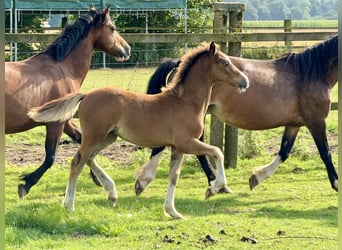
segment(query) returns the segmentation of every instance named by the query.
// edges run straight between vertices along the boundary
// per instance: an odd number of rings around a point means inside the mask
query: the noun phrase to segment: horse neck
[[[339,71],[335,70],[331,72],[329,72],[325,75],[327,76],[326,78],[329,83],[330,87],[333,88],[336,84],[338,81],[338,72]]]
[[[211,94],[211,91],[213,83],[213,79],[209,78],[211,74],[208,71],[209,66],[208,63],[198,62],[193,65],[185,80],[183,84],[184,93],[183,98],[189,100],[191,100],[193,104],[197,104],[196,106],[205,112],[208,106]]]
[[[73,50],[60,64],[65,65],[64,69],[71,73],[73,75],[73,79],[77,80],[81,84],[86,76],[90,66],[94,48],[94,46],[91,40],[87,38],[85,38],[79,42],[78,46],[76,46]]]

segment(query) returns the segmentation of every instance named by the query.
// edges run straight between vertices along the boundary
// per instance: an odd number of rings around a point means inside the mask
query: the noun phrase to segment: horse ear
[[[104,16],[109,14],[110,6],[109,4],[103,12],[103,14]]]
[[[95,6],[93,5],[95,4],[91,4],[91,6],[89,8],[90,11],[96,10]]]
[[[216,50],[216,46],[214,41],[213,40],[210,44],[209,50],[211,54],[215,54]]]

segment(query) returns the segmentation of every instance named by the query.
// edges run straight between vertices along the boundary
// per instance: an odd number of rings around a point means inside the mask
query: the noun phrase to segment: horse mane
[[[167,87],[163,88],[163,91],[171,91],[172,94],[176,96],[181,96],[183,93],[183,88],[182,86],[191,69],[191,68],[197,61],[200,58],[204,55],[209,53],[209,44],[205,42],[194,48],[192,49],[187,53],[181,57],[179,65],[175,74],[171,81]],[[216,45],[218,50],[219,49],[219,45]]]
[[[146,93],[149,94],[156,94],[161,92],[161,88],[168,85],[168,78],[173,71],[178,65],[179,63],[179,59],[165,58],[164,58],[151,77],[150,76]]]
[[[102,23],[104,22],[103,18],[103,10],[90,10],[85,14],[81,16],[72,24],[65,27],[63,33],[52,42],[44,51],[38,54],[45,53],[50,55],[57,61],[62,61],[71,53],[78,43],[88,35],[91,28],[101,22]]]
[[[304,82],[311,81],[323,77],[327,74],[329,70],[337,71],[338,63],[338,35],[334,35],[328,39],[311,47],[308,48],[302,52],[294,53],[288,53],[275,61],[285,61],[293,65],[296,72],[302,74]]]

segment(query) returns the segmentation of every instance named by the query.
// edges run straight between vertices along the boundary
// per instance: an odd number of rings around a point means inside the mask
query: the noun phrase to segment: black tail
[[[175,69],[178,65],[180,61],[181,60],[177,59],[166,58],[158,67],[157,69],[151,77],[148,84],[147,90],[147,94],[156,94],[161,92],[161,88],[166,86],[167,84],[167,78],[171,71]]]

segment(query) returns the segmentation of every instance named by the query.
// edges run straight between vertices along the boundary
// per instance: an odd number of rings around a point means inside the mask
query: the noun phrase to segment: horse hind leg
[[[63,206],[69,210],[73,211],[75,208],[75,197],[77,180],[86,163],[90,166],[97,178],[101,181],[105,188],[111,188],[109,182],[113,182],[103,170],[97,164],[94,159],[98,152],[109,144],[117,138],[114,136],[107,135],[105,139],[100,139],[99,135],[96,140],[94,136],[92,140],[88,141],[83,140],[83,141],[78,151],[74,157],[72,161],[70,171],[68,183],[66,188],[65,197],[63,202]],[[116,199],[112,196],[116,193],[114,184],[112,186],[113,188],[111,198]]]
[[[29,174],[24,174],[18,177],[19,179],[25,181],[25,184],[18,184],[18,194],[19,198],[24,198],[28,194],[30,190],[40,179],[44,174],[54,163],[56,150],[60,140],[64,125],[63,123],[53,123],[46,126],[45,152],[45,157],[44,161],[40,167],[33,172]]]
[[[116,190],[115,183],[98,164],[95,159],[95,155],[103,149],[114,142],[117,138],[117,137],[113,132],[109,134],[108,134],[105,140],[100,144],[96,147],[95,151],[88,161],[87,164],[90,168],[95,177],[99,182],[101,186],[103,186],[104,190],[108,192],[108,198],[111,202],[113,206],[116,206],[116,202],[118,198],[117,192]]]
[[[276,157],[268,164],[258,168],[255,170],[249,179],[249,182],[250,190],[252,190],[258,185],[270,177],[275,172],[279,165],[287,159],[292,148],[298,132],[299,131],[299,127],[290,127],[286,126],[285,129],[282,139],[280,149]]]
[[[321,121],[323,122],[318,122],[309,126],[308,127],[313,137],[321,158],[325,165],[330,183],[332,188],[336,191],[338,191],[338,175],[332,161],[331,155],[326,135],[326,128],[325,121]]]
[[[80,144],[82,139],[82,135],[80,130],[74,122],[72,118],[65,123],[64,132],[65,133],[71,138],[79,144]],[[94,174],[93,173],[91,169],[90,170],[90,175],[93,181],[96,185],[101,186],[101,184]]]
[[[136,195],[140,195],[142,193],[149,183],[155,179],[156,171],[159,161],[162,155],[162,151],[166,148],[165,147],[162,147],[158,148],[153,148],[151,154],[149,161],[138,170],[135,176],[136,180],[135,187],[135,191]]]
[[[77,152],[73,158],[70,169],[69,177],[68,182],[65,193],[65,196],[63,202],[63,206],[67,209],[71,211],[75,211],[75,197],[77,180],[79,175],[84,167],[85,164],[89,156],[89,154],[83,153],[80,148]]]
[[[94,158],[87,162],[88,167],[89,166],[93,173],[103,186],[104,190],[108,192],[108,198],[111,202],[114,207],[116,206],[116,202],[118,198],[117,192],[116,190],[115,183],[106,173],[98,164]]]

